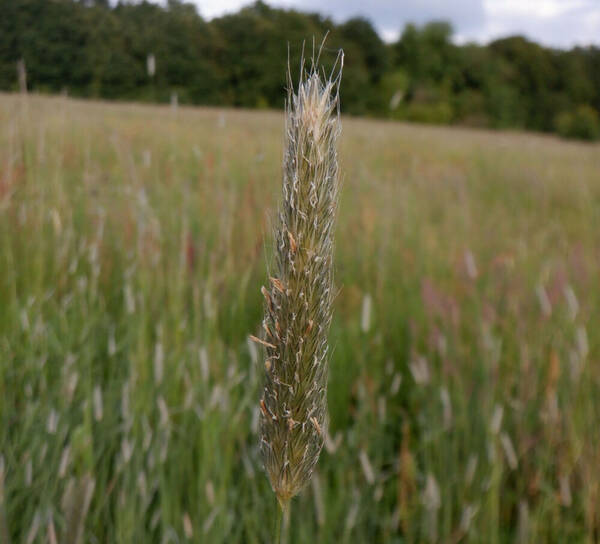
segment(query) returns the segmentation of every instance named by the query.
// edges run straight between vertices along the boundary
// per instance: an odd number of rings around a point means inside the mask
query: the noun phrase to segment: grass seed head
[[[265,312],[263,327],[267,334],[265,340],[257,340],[266,347],[267,358],[264,393],[260,401],[261,425],[261,451],[266,471],[279,501],[283,506],[309,481],[322,449],[327,423],[327,400],[328,334],[333,296],[333,237],[338,198],[338,174],[337,141],[340,131],[339,104],[339,87],[343,56],[340,52],[335,74],[326,79],[319,72],[314,59],[309,70],[303,67],[296,93],[288,74],[288,92],[285,120],[285,144],[283,166],[283,195],[275,237],[275,265],[270,278],[270,289],[261,289],[265,300]]]

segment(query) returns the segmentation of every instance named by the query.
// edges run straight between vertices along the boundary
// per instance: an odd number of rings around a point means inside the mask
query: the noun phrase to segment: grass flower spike
[[[269,288],[261,288],[265,299],[264,338],[260,341],[266,348],[264,395],[260,401],[261,415],[261,450],[265,468],[282,508],[309,481],[322,449],[327,422],[328,333],[332,315],[333,287],[333,237],[338,198],[338,164],[336,143],[341,129],[339,113],[339,87],[343,57],[341,52],[336,77],[321,78],[314,60],[309,71],[302,66],[298,88],[295,94],[289,74],[286,111],[283,171],[283,196],[275,238],[275,269],[269,279]]]

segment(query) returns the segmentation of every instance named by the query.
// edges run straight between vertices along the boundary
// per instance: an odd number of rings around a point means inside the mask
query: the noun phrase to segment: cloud
[[[237,11],[242,7],[252,2],[249,1],[239,0],[193,0],[197,7],[199,12],[202,17],[210,19],[211,18],[220,16],[226,13],[232,13]]]
[[[588,45],[593,43],[600,44],[600,2],[596,0],[531,0],[527,2],[520,0],[486,0],[485,6],[486,14],[486,23],[477,31],[473,33],[472,38],[484,41],[511,34],[521,34],[549,46],[570,47],[574,45]]]
[[[405,0],[401,1],[389,0],[330,0],[326,3],[321,0],[267,0],[268,5],[317,12],[330,17],[337,22],[342,22],[353,16],[362,16],[368,18],[383,35],[396,37],[408,22],[422,24],[432,20],[447,20],[453,23],[457,32],[471,31],[481,27],[485,19],[483,0]],[[227,12],[232,12],[251,2],[240,0],[194,0],[201,14],[208,18]]]
[[[279,0],[278,4],[319,12],[330,16],[337,22],[359,15],[367,17],[384,36],[397,36],[408,22],[421,24],[434,20],[449,20],[458,32],[470,32],[482,26],[485,21],[485,14],[483,0],[405,0],[401,1],[389,0],[371,0],[367,3],[363,0],[329,0],[326,4],[318,0]]]
[[[485,42],[508,35],[521,34],[546,45],[562,47],[569,47],[575,45],[600,44],[600,0],[367,0],[265,0],[269,5],[318,12],[331,17],[337,23],[358,15],[368,18],[385,40],[392,41],[396,39],[407,22],[421,24],[433,20],[448,20],[453,25],[458,41],[474,41]],[[237,10],[244,5],[250,4],[252,0],[194,0],[203,16],[209,18]]]

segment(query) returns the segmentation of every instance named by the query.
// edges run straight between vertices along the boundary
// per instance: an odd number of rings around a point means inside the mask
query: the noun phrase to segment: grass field
[[[273,213],[280,193],[283,117],[278,113],[103,104],[65,99],[0,95],[0,542],[73,542],[106,543],[152,542],[269,543],[273,532],[277,504],[258,459],[257,428],[263,355],[247,338],[259,330]],[[344,119],[341,143],[342,195],[336,241],[336,282],[339,288],[331,334],[332,352],[329,387],[330,432],[313,483],[292,503],[291,543],[533,542],[594,543],[600,538],[600,146],[565,143],[549,137]]]

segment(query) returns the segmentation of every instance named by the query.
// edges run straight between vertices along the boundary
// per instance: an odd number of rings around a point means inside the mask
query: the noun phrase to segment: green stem
[[[289,529],[290,521],[290,505],[291,501],[288,501],[282,509],[283,521],[283,525],[281,539],[281,544],[288,544]]]
[[[275,538],[274,543],[277,544],[281,544],[281,529],[283,514],[283,509],[279,503],[278,504],[276,520],[275,533]]]
[[[290,505],[289,501],[283,504],[278,501],[278,513],[276,518],[275,539],[275,544],[287,544],[288,540],[289,523],[290,515]]]

